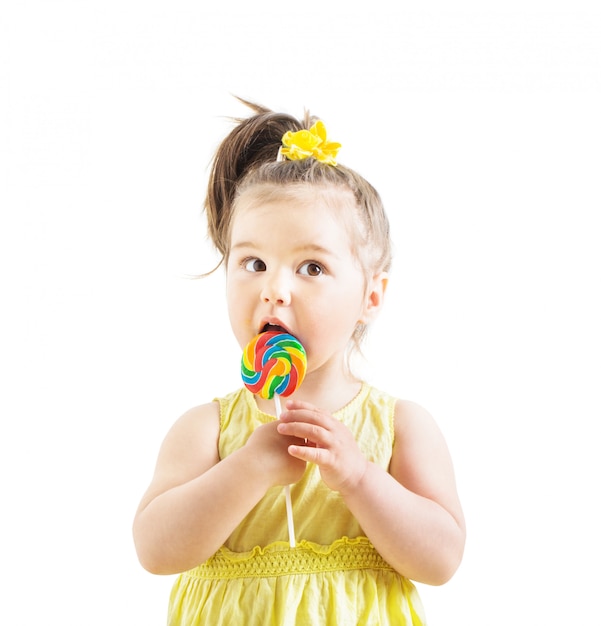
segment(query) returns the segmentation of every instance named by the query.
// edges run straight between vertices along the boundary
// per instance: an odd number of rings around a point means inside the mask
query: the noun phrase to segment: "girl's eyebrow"
[[[230,250],[235,250],[239,248],[254,248],[258,247],[252,242],[248,241],[243,241],[235,244],[231,246]]]
[[[330,256],[337,256],[333,251],[320,245],[316,243],[309,243],[297,247],[294,251],[303,252],[312,252]]]
[[[316,243],[308,243],[297,246],[293,248],[293,252],[310,252],[317,253],[333,257],[337,256],[333,251]],[[239,249],[257,249],[261,247],[251,241],[241,241],[231,246],[230,250],[233,251]]]

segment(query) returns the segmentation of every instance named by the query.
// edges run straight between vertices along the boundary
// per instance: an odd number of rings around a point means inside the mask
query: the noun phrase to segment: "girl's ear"
[[[388,282],[388,275],[385,271],[374,275],[367,286],[365,303],[362,317],[359,321],[364,324],[368,324],[369,322],[373,321],[383,306],[384,296]]]

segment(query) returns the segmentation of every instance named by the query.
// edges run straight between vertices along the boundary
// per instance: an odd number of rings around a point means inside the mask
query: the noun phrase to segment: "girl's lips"
[[[280,319],[273,317],[275,318],[265,318],[260,322],[262,323],[260,332],[264,332],[268,331],[279,332],[290,334],[292,334],[288,328],[282,323]]]

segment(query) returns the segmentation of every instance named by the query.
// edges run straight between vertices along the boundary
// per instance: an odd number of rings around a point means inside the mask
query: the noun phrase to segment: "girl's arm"
[[[262,425],[254,432],[246,445],[221,461],[218,452],[219,422],[219,406],[214,403],[195,408],[185,414],[176,422],[167,435],[160,450],[153,479],[140,504],[134,519],[133,534],[139,560],[146,569],[157,574],[172,574],[190,569],[203,562],[218,550],[237,526],[272,485],[297,482],[305,468],[305,463],[295,460],[292,465],[286,449],[292,440],[285,441],[277,432],[275,423]]]
[[[303,420],[302,427],[280,426],[280,433],[308,438],[317,447],[291,446],[290,453],[298,458],[319,464],[324,482],[339,492],[377,550],[401,575],[426,584],[442,584],[451,578],[461,561],[465,540],[465,525],[456,487],[451,459],[442,434],[428,413],[413,403],[398,401],[395,410],[395,443],[389,472],[363,458],[349,430],[335,419],[314,409],[301,414],[299,405],[281,418],[286,421]]]
[[[456,487],[453,468],[449,452],[441,432],[429,414],[416,404],[398,401],[395,410],[395,442],[389,473],[369,462],[356,482],[349,484],[342,494],[347,504],[378,551],[399,572],[411,579],[428,584],[442,584],[451,578],[461,561],[465,542],[465,523]]]

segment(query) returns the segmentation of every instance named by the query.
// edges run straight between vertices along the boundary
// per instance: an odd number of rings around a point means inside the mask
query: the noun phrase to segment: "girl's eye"
[[[261,259],[255,258],[251,258],[244,260],[243,265],[244,269],[250,272],[262,272],[266,270],[266,265]]]
[[[314,277],[322,275],[324,270],[322,266],[315,262],[307,262],[303,264],[299,269],[299,273],[305,275],[309,276]]]

